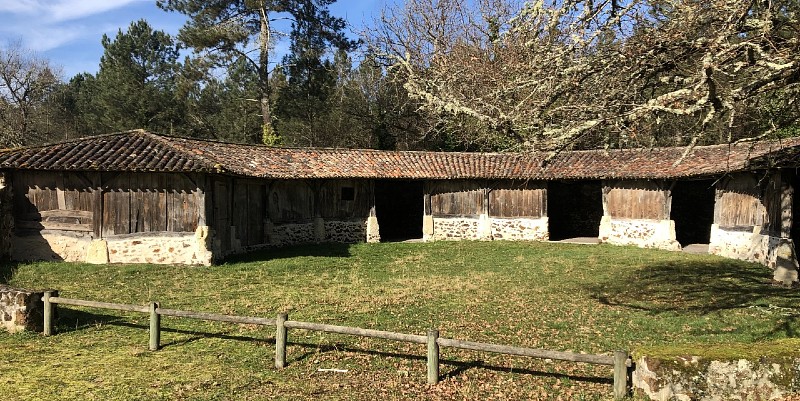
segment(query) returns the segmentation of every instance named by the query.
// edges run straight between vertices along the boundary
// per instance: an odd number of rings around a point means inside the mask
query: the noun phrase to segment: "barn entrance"
[[[696,180],[692,181],[677,181],[672,188],[671,193],[672,199],[670,217],[675,223],[676,239],[682,247],[692,244],[709,244],[710,240],[711,226],[713,222],[715,198],[714,180]]]
[[[423,183],[419,181],[384,180],[375,182],[375,203],[381,241],[400,241],[422,238],[423,216],[424,212]]]
[[[797,170],[793,170],[793,175],[790,179],[791,186],[793,190],[792,199],[792,223],[790,231],[790,237],[793,241],[796,252],[800,246],[800,223],[800,174],[797,174]],[[788,169],[785,170],[785,174],[789,174]]]
[[[599,227],[603,215],[602,196],[602,181],[552,181],[547,183],[547,212],[549,224],[549,232],[550,240],[555,241],[579,237],[590,237],[597,238],[599,234]]]

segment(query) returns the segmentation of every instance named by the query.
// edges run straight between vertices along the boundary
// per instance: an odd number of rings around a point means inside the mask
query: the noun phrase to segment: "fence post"
[[[288,319],[288,313],[278,313],[276,321],[276,331],[275,344],[276,348],[275,361],[275,367],[278,369],[283,369],[286,364],[286,352],[287,332],[287,328],[285,327],[285,323]]]
[[[45,336],[49,336],[53,334],[53,322],[54,318],[55,306],[50,300],[51,297],[58,297],[58,292],[53,290],[46,290],[43,294],[43,333]]]
[[[435,329],[430,329],[427,334],[427,384],[437,384],[439,380],[439,346],[437,342],[439,335],[439,331]]]
[[[627,394],[628,382],[628,374],[627,363],[629,355],[627,351],[621,351],[619,350],[614,352],[614,381],[613,385],[614,397],[615,400],[622,400]]]
[[[159,307],[159,302],[151,302],[149,305],[150,320],[149,341],[149,351],[157,351],[160,346],[160,316],[157,311]]]

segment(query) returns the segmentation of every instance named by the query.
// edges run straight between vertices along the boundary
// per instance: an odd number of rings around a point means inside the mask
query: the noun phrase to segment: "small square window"
[[[341,200],[344,201],[353,201],[355,196],[355,192],[353,187],[342,187],[341,190]]]

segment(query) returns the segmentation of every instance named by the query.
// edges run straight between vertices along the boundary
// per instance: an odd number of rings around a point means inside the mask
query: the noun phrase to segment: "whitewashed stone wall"
[[[24,330],[41,331],[43,322],[43,306],[42,302],[43,292],[12,288],[5,285],[0,285],[0,325],[13,334]]]
[[[79,262],[86,261],[88,247],[92,241],[92,237],[90,233],[47,230],[19,234],[12,234],[11,259],[17,261],[56,261]]]
[[[483,235],[483,229],[484,220],[475,218],[447,218],[433,217],[433,233],[426,239],[433,240],[477,240],[490,239]]]
[[[786,358],[772,360],[765,358],[755,361],[742,359],[729,361],[707,360],[689,356],[666,359],[649,358],[645,356],[636,361],[636,368],[632,376],[632,386],[635,392],[652,400],[668,401],[726,401],[730,400],[747,401],[778,400],[795,391],[794,384],[800,365],[800,361]]]
[[[674,221],[668,220],[626,219],[615,219],[607,215],[602,217],[599,232],[599,238],[603,242],[615,245],[636,246],[644,248],[654,248],[668,250],[680,250],[681,246],[676,240]]]
[[[534,219],[518,218],[491,218],[491,226],[492,238],[496,240],[522,240],[545,241],[549,239],[548,222],[548,217]]]
[[[194,233],[178,233],[156,232],[144,234],[131,234],[108,237],[101,241],[96,241],[97,250],[95,254],[98,259],[88,261],[96,263],[141,263],[164,264],[207,265],[212,263],[212,253],[209,249],[208,227],[202,226]],[[104,244],[107,250],[107,261],[102,260]]]
[[[720,228],[717,224],[713,224],[711,231],[711,237],[709,247],[709,253],[729,258],[755,262],[772,267],[776,267],[778,245],[782,242],[782,238],[771,236],[759,233],[761,228],[757,227],[750,231],[728,230]]]
[[[19,261],[37,260],[100,263],[142,263],[167,264],[211,265],[212,253],[209,249],[208,227],[200,227],[195,233],[160,232],[129,234],[109,237],[95,241],[89,233],[80,233],[44,230],[20,236],[13,235],[12,259]]]
[[[493,218],[483,215],[477,218],[460,217],[456,218],[433,217],[427,216],[423,226],[424,240],[544,240],[549,238],[547,217],[534,219],[526,218]]]

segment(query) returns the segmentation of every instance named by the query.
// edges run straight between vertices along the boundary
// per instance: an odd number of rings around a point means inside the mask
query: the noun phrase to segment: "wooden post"
[[[151,302],[149,306],[150,319],[149,342],[149,351],[157,351],[160,347],[160,316],[157,312],[158,306],[159,308],[159,303],[155,302]]]
[[[286,364],[286,352],[287,330],[285,323],[288,319],[288,313],[278,313],[276,321],[276,332],[275,343],[276,347],[275,362],[275,367],[278,369],[283,369]]]
[[[439,331],[435,329],[430,329],[427,334],[427,384],[437,384],[439,380],[439,346],[437,342],[439,335]]]
[[[628,374],[627,363],[629,355],[626,351],[614,351],[614,381],[613,383],[614,399],[619,400],[623,399],[627,394],[628,380]]]
[[[55,305],[50,302],[50,298],[57,295],[57,291],[49,290],[44,291],[43,298],[43,333],[45,336],[49,336],[53,334],[53,322],[55,309]]]

